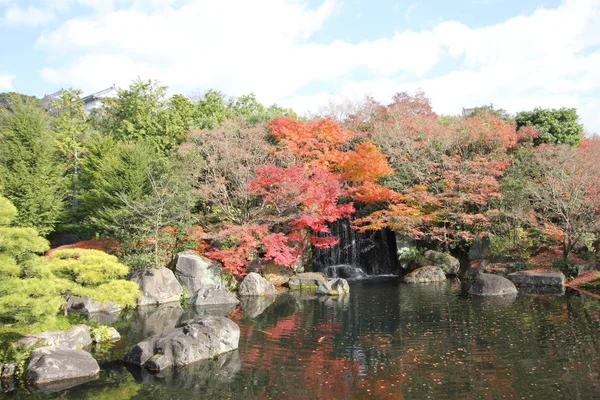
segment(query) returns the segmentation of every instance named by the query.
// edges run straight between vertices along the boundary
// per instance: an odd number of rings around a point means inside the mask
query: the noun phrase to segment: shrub
[[[528,263],[523,261],[517,261],[512,263],[507,266],[507,270],[511,273],[530,269],[531,267],[532,266]]]
[[[567,258],[561,257],[553,259],[552,264],[553,267],[561,271],[565,276],[569,278],[576,277],[578,274],[578,267],[574,262]]]

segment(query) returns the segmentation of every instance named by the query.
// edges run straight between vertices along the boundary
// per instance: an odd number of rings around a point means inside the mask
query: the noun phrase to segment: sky
[[[171,93],[197,94],[213,88],[234,97],[253,92],[262,103],[292,107],[300,113],[314,111],[326,103],[361,99],[368,94],[383,103],[388,103],[396,92],[423,90],[439,114],[459,114],[463,108],[492,104],[511,112],[541,108],[576,107],[586,131],[600,133],[600,0],[284,0],[0,0],[0,91],[16,91],[40,97],[63,88],[79,88],[87,94],[112,86],[125,87],[135,78],[154,79],[169,87]]]

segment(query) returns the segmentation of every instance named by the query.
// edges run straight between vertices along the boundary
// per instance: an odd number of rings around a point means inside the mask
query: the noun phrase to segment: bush
[[[409,264],[413,262],[417,262],[422,256],[422,252],[416,247],[402,247],[397,250],[397,254],[399,262],[406,268]]]
[[[507,269],[509,273],[518,272],[518,271],[527,270],[531,268],[531,266],[529,263],[522,261],[517,261],[512,263],[507,266]]]
[[[552,266],[557,269],[561,271],[565,276],[569,278],[576,277],[578,274],[578,269],[577,265],[567,258],[561,257],[557,257],[552,262]]]

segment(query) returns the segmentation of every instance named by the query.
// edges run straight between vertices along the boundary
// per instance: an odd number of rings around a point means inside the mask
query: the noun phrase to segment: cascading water
[[[349,220],[339,220],[328,225],[331,233],[340,243],[329,248],[312,248],[312,261],[313,271],[323,272],[330,275],[334,275],[337,268],[339,276],[339,267],[343,265],[361,269],[368,275],[398,275],[400,268],[397,260],[395,234],[389,230],[383,230],[371,232],[359,232],[351,228]]]

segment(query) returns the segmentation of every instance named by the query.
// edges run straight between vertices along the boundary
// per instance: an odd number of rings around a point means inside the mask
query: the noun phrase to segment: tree
[[[80,184],[79,179],[81,158],[83,153],[84,140],[87,132],[90,127],[84,111],[80,96],[82,91],[70,89],[62,92],[60,99],[52,102],[53,109],[56,115],[52,127],[55,134],[58,151],[59,162],[62,167],[62,171],[64,179],[63,183],[65,187],[65,191],[69,193],[71,208],[69,213],[72,219],[74,219],[78,205],[78,193]]]
[[[189,133],[187,142],[180,147],[180,155],[187,160],[191,173],[194,178],[194,186],[195,192],[203,204],[203,211],[206,216],[204,226],[210,231],[210,225],[219,224],[223,221],[236,225],[251,223],[254,217],[253,212],[255,208],[254,196],[250,192],[246,183],[254,177],[254,172],[256,167],[265,163],[269,160],[269,146],[267,140],[267,133],[264,125],[249,127],[242,120],[226,120],[219,128],[208,130],[194,130]]]
[[[578,123],[578,117],[576,109],[572,108],[550,109],[545,109],[537,108],[532,111],[525,111],[518,113],[516,117],[517,129],[529,126],[535,127],[540,134],[533,140],[536,145],[544,143],[555,144],[567,144],[575,147],[582,139],[583,129],[582,125]]]
[[[37,104],[15,97],[11,97],[10,108],[4,107],[0,108],[0,140],[2,144],[0,148],[0,186],[2,193],[16,205],[19,210],[16,222],[21,226],[32,227],[42,234],[49,234],[61,219],[64,211],[64,194],[61,170],[57,162],[57,151],[55,143],[55,136],[49,125],[49,118]]]
[[[533,206],[538,210],[537,215],[539,220],[557,228],[563,235],[563,257],[567,258],[573,249],[582,239],[586,233],[594,233],[600,229],[600,141],[596,138],[586,138],[577,147],[542,145],[535,154],[535,160],[539,169],[539,176],[532,186],[530,193],[534,200]]]
[[[106,135],[110,135],[119,140],[126,141],[133,141],[142,139],[153,145],[156,149],[165,154],[182,142],[191,120],[195,115],[182,96],[176,96],[170,101],[167,97],[167,88],[156,81],[144,81],[138,78],[126,89],[119,89],[117,98],[105,98],[103,109],[96,124],[96,128]]]

